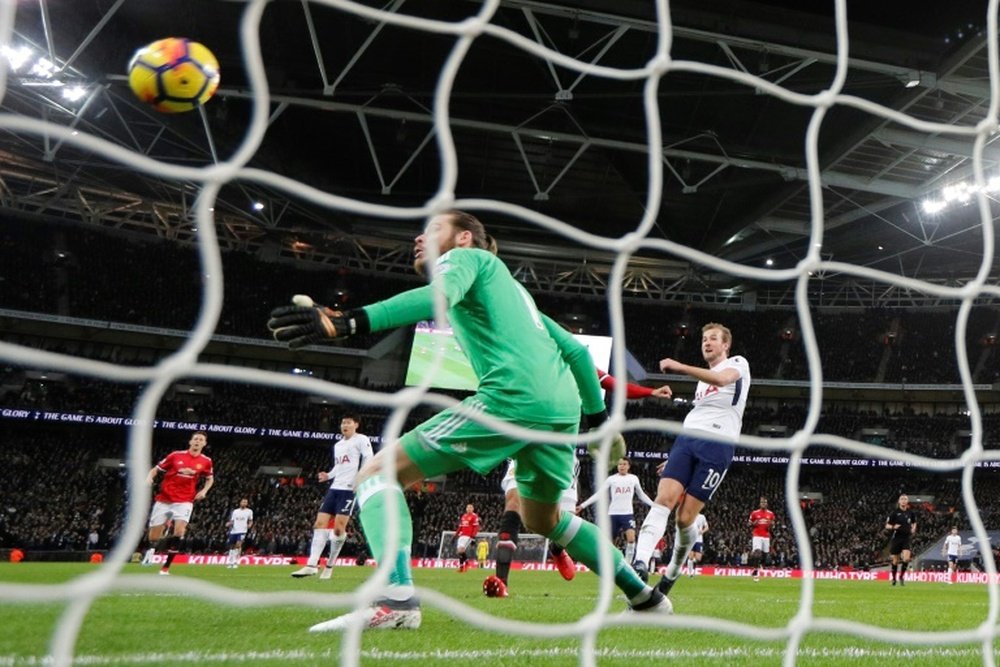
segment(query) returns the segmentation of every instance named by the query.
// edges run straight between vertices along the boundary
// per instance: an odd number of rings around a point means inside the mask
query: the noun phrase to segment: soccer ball
[[[201,44],[184,38],[171,37],[156,41],[136,51],[128,66],[129,85],[139,99],[149,104],[158,111],[169,113],[189,111],[208,101],[217,90],[220,81],[218,61],[211,51]]]

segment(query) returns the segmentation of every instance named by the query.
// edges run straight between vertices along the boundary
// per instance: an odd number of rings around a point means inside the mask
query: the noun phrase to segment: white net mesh
[[[96,599],[118,589],[177,593],[233,605],[309,605],[326,608],[365,604],[376,597],[388,577],[384,566],[359,589],[349,594],[310,595],[300,592],[247,593],[184,578],[131,577],[126,583],[119,575],[141,537],[151,496],[143,478],[151,465],[152,423],[157,405],[170,385],[181,377],[263,384],[357,403],[386,405],[394,409],[384,432],[389,441],[400,434],[407,413],[420,402],[443,408],[455,404],[420,387],[389,395],[302,377],[197,362],[218,321],[222,303],[222,268],[213,219],[213,205],[223,184],[235,181],[258,183],[320,206],[377,219],[414,219],[453,207],[484,214],[502,213],[554,232],[582,246],[617,252],[609,285],[621,285],[630,259],[639,248],[681,258],[698,266],[757,281],[795,281],[797,309],[810,370],[809,411],[805,426],[788,438],[774,439],[745,436],[740,442],[747,447],[791,453],[785,482],[789,500],[798,497],[801,453],[810,445],[825,445],[862,456],[901,460],[927,472],[961,471],[963,499],[976,536],[987,539],[972,491],[973,463],[1000,459],[996,451],[984,451],[982,418],[973,389],[966,344],[966,322],[975,297],[1000,295],[1000,289],[986,283],[994,256],[993,226],[985,188],[982,151],[997,127],[1000,86],[997,31],[997,0],[990,0],[987,10],[990,103],[986,117],[975,125],[943,124],[924,121],[842,92],[848,69],[847,2],[836,1],[837,73],[824,91],[811,95],[798,93],[746,72],[671,58],[672,28],[668,1],[657,1],[658,40],[655,53],[644,66],[632,70],[603,67],[570,57],[490,22],[500,2],[486,1],[474,16],[452,23],[418,18],[343,1],[329,0],[316,3],[402,28],[454,36],[454,44],[437,80],[433,109],[435,138],[442,162],[438,189],[422,206],[405,208],[367,203],[320,190],[280,175],[245,166],[263,141],[269,117],[269,96],[259,35],[266,0],[247,1],[240,31],[252,93],[252,112],[246,137],[230,157],[207,167],[187,167],[163,163],[68,127],[9,113],[0,114],[0,129],[22,135],[64,142],[142,172],[199,185],[196,209],[200,260],[205,280],[199,319],[182,348],[153,367],[126,367],[0,343],[0,357],[25,366],[56,369],[123,383],[147,383],[133,412],[140,425],[130,429],[127,526],[102,567],[63,585],[0,584],[0,597],[8,600],[67,602],[51,641],[52,664],[72,663],[78,632]],[[473,42],[489,36],[572,72],[622,81],[643,81],[649,181],[644,217],[632,232],[617,238],[599,237],[532,210],[491,199],[455,199],[458,161],[449,120],[449,100],[458,70]],[[691,72],[721,78],[792,104],[813,108],[804,143],[811,201],[810,251],[794,268],[773,271],[725,261],[676,243],[648,238],[662,199],[664,181],[658,92],[665,74]],[[956,458],[939,460],[815,433],[823,397],[823,374],[807,296],[811,273],[829,271],[961,301],[955,328],[955,349],[971,423],[971,444]],[[973,139],[975,202],[981,216],[982,258],[976,277],[961,287],[942,286],[883,271],[823,259],[824,214],[818,137],[828,110],[838,105],[883,118],[920,132]],[[576,624],[542,626],[496,618],[432,590],[419,590],[424,602],[474,626],[537,637],[578,637],[580,665],[594,665],[598,630],[610,623],[658,624],[666,627],[711,630],[750,638],[784,641],[784,664],[794,664],[805,632],[825,631],[910,645],[981,643],[983,664],[992,664],[1000,601],[995,577],[989,585],[989,610],[980,627],[950,632],[888,632],[873,625],[825,617],[814,604],[814,582],[808,578],[802,580],[798,612],[785,626],[765,629],[753,624],[679,614],[671,618],[614,620],[609,611],[613,591],[611,578],[605,578],[591,612]],[[614,392],[611,428],[678,433],[679,424],[650,420],[624,421],[624,391]],[[787,507],[805,570],[813,569],[803,514],[793,499]],[[607,291],[614,338],[625,341],[621,290]],[[18,2],[0,2],[0,42],[10,44]],[[342,664],[359,664],[360,631],[346,634],[338,657]],[[398,533],[398,516],[387,515],[391,544]],[[992,576],[997,572],[990,550],[983,550],[985,568]],[[624,347],[617,346],[612,362],[625,369]],[[0,68],[0,90],[6,90],[7,71]],[[499,430],[514,434],[525,432],[491,422]],[[607,530],[606,512],[598,511],[603,529]]]

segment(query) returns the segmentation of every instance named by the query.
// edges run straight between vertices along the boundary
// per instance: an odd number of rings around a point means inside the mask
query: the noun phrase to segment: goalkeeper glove
[[[305,295],[295,295],[292,300],[294,305],[280,307],[271,311],[267,325],[276,341],[287,343],[290,349],[295,349],[312,344],[329,342],[333,340],[371,331],[367,315],[363,310],[335,311],[325,306],[315,304],[311,298]]]
[[[612,441],[611,443],[608,464],[608,470],[612,469],[617,466],[618,460],[624,457],[626,453],[626,443],[624,437],[617,433],[611,436]],[[583,416],[585,424],[589,431],[597,430],[608,418],[607,410]],[[591,442],[587,444],[587,450],[592,459],[598,460],[600,456],[600,450],[603,439]]]

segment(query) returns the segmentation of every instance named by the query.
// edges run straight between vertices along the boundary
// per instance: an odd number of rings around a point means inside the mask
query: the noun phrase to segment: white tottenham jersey
[[[580,507],[586,507],[594,503],[601,492],[610,491],[609,515],[633,515],[633,501],[636,493],[645,504],[652,506],[653,502],[643,490],[637,476],[630,473],[623,475],[616,473],[607,477],[600,490],[590,497]]]
[[[736,440],[741,432],[744,411],[751,382],[750,370],[747,360],[740,355],[725,360],[710,369],[716,373],[731,368],[736,369],[740,375],[738,380],[724,387],[718,387],[699,381],[696,390],[693,402],[694,407],[687,415],[683,424],[685,429],[705,431],[727,439]]]
[[[232,525],[230,532],[234,534],[244,534],[248,532],[249,525],[253,518],[253,513],[252,509],[246,508],[237,508],[232,511],[231,517]]]
[[[696,543],[700,543],[703,542],[703,534],[708,525],[706,517],[702,514],[699,513],[696,518],[694,524],[696,531]]]
[[[579,459],[574,456],[573,471],[573,475],[571,484],[569,488],[564,490],[560,499],[560,504],[572,505],[575,507],[578,497],[578,478],[581,465]],[[515,469],[515,461],[512,459],[508,459],[508,465],[504,476],[501,481],[501,487],[505,493],[516,488]]]
[[[945,539],[944,543],[947,550],[947,555],[952,556],[956,556],[960,555],[960,550],[962,543],[962,537],[958,535],[948,535]]]
[[[333,456],[333,467],[329,472],[331,484],[330,488],[341,490],[353,490],[355,478],[362,464],[373,456],[372,444],[365,434],[356,433],[350,438],[343,438],[334,444],[332,448]]]

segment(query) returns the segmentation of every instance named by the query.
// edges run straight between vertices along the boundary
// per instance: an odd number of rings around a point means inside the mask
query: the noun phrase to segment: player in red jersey
[[[461,516],[458,528],[456,532],[457,542],[457,551],[460,563],[459,568],[459,572],[465,572],[469,567],[467,550],[469,545],[478,534],[480,526],[480,521],[478,516],[474,511],[474,507],[471,503],[466,506],[466,512]]]
[[[771,528],[775,520],[775,514],[768,509],[768,500],[764,497],[760,497],[759,508],[751,512],[748,522],[752,529],[752,544],[750,562],[753,567],[753,581],[759,581],[759,571],[761,567],[761,563],[769,553],[771,533]]]
[[[157,549],[168,551],[167,559],[160,572],[161,575],[168,575],[170,566],[176,554],[182,546],[195,501],[204,499],[214,482],[212,460],[201,452],[207,444],[206,432],[199,431],[192,433],[187,450],[177,450],[170,453],[149,471],[146,482],[153,487],[158,473],[165,473],[150,514],[148,536],[150,545],[143,564],[150,564]],[[169,536],[164,537],[166,523],[171,520],[174,528]],[[205,477],[205,484],[198,490],[198,481]]]

